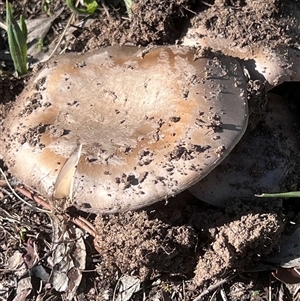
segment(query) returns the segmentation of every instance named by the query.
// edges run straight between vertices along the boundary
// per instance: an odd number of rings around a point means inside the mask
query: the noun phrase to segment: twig
[[[206,295],[212,292],[218,288],[222,285],[230,281],[236,277],[238,275],[236,274],[233,275],[228,277],[214,284],[209,287],[197,297],[192,301],[201,301],[202,298]]]
[[[15,199],[14,194],[13,196],[12,192],[8,191],[7,189],[3,188],[5,186],[0,186],[0,188],[1,196],[0,201],[4,200],[6,198],[11,197],[9,198]],[[4,185],[7,186],[7,184]]]
[[[55,47],[51,53],[48,59],[48,61],[51,57],[52,58],[60,44],[61,44],[63,37],[64,39],[65,34],[71,23],[73,18],[75,15],[76,14],[72,13],[67,23],[65,28],[62,33]]]
[[[271,272],[269,275],[268,293],[268,300],[271,301],[272,299],[272,279],[271,281],[272,277]]]
[[[23,199],[17,194],[8,181],[6,176],[2,169],[0,167],[0,172],[4,178],[7,184],[7,185],[15,197],[18,199],[22,202],[31,207],[32,207],[34,206]],[[43,212],[45,212],[45,210],[38,208],[37,209]]]
[[[111,20],[110,13],[109,15],[108,9],[106,5],[104,0],[100,0],[100,2],[105,12],[105,13],[109,20]]]
[[[50,204],[40,197],[36,195],[27,189],[22,187],[17,186],[15,189],[16,190],[26,197],[34,201],[41,206],[47,210],[42,209],[38,207],[35,208],[39,210],[40,211],[49,214],[55,210],[55,209],[51,202]],[[94,237],[96,237],[96,231],[93,225],[88,221],[82,217],[78,216],[80,217],[71,217],[71,221],[76,225],[78,226]],[[4,173],[0,167],[0,172],[1,172],[6,182],[8,187],[9,187],[13,194],[15,196],[20,200],[26,204],[31,207],[35,207],[33,205],[27,202],[20,197],[14,190],[10,185]]]
[[[17,192],[18,191],[28,198],[33,200],[43,207],[50,211],[46,211],[44,209],[43,212],[50,213],[55,210],[55,209],[52,204],[47,203],[45,200],[26,189],[21,187],[16,187]],[[71,219],[72,222],[81,228],[94,237],[96,237],[96,231],[93,225],[88,221],[82,217],[76,217],[72,216]]]
[[[33,194],[33,193],[26,189],[22,187],[17,186],[16,189],[19,192],[28,198],[35,201],[37,203],[43,207],[47,209],[48,210],[46,210],[36,207],[39,210],[45,213],[49,213],[54,209],[52,205],[52,204],[47,203],[46,201],[39,197]],[[33,207],[32,204],[31,207]]]
[[[0,207],[0,213],[1,211],[0,218],[2,220],[6,219],[9,222],[15,223],[19,222],[19,220],[18,216],[13,217],[11,214],[10,214],[4,209]],[[4,216],[5,214],[6,216],[6,217]]]
[[[96,237],[96,232],[94,226],[90,222],[83,218],[84,217],[78,216],[80,217],[73,217],[72,216],[71,221],[82,229],[84,230],[91,235],[91,236]]]
[[[186,299],[185,288],[185,283],[184,279],[182,283],[182,287],[183,301],[187,300]]]
[[[223,301],[228,301],[228,299],[226,295],[225,290],[222,288],[221,287],[220,294],[221,296]]]

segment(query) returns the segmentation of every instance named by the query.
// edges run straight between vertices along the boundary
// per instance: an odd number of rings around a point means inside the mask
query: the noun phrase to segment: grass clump
[[[28,73],[27,64],[27,49],[28,51],[26,40],[27,42],[27,27],[23,16],[20,17],[20,26],[13,16],[13,12],[12,7],[8,1],[6,0],[6,22],[8,39],[9,49],[14,65],[15,70],[17,71],[18,75],[23,75]]]

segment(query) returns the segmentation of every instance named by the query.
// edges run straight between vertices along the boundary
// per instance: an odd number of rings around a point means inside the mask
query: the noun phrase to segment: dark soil
[[[223,285],[229,300],[267,300],[270,271],[250,273],[260,261],[264,262],[264,255],[277,251],[281,236],[288,221],[298,221],[299,206],[291,202],[252,200],[237,199],[231,207],[219,209],[205,204],[186,191],[174,198],[139,211],[96,217],[83,215],[95,224],[96,234],[94,245],[91,237],[86,237],[87,263],[82,282],[78,290],[78,300],[113,300],[114,291],[120,277],[125,274],[138,277],[143,283],[143,289],[133,295],[130,300],[193,300],[212,284],[234,274],[239,276]],[[300,10],[298,1],[260,0],[255,1],[237,0],[210,0],[206,1],[178,0],[171,1],[141,0],[133,4],[130,20],[122,3],[113,6],[107,3],[109,16],[102,7],[90,17],[83,27],[77,26],[62,42],[59,50],[86,52],[105,46],[126,44],[148,46],[179,43],[189,27],[204,24],[211,35],[225,37],[239,47],[255,44],[259,47],[275,47],[279,42],[295,47],[299,40],[298,17]],[[52,235],[48,216],[24,205],[11,194],[2,177],[0,177],[0,234],[1,265],[0,280],[0,299],[12,301],[16,293],[16,283],[20,277],[14,271],[7,268],[8,259],[17,251],[26,254],[28,237],[35,236],[40,259],[47,254]],[[0,77],[0,126],[9,109],[28,81],[27,77],[15,78],[2,73]],[[249,84],[249,97],[250,111],[249,130],[259,129],[265,115],[266,93],[263,82],[251,80]],[[23,13],[26,18],[35,18],[44,14],[40,1],[28,0],[16,6],[15,14]],[[299,96],[296,92],[297,83],[287,88],[275,88],[273,92],[283,95],[288,102],[292,113],[299,117]],[[62,295],[43,284],[42,290],[34,289],[26,300],[62,300]],[[49,44],[55,40],[66,24],[69,12],[66,7],[59,19],[55,21],[47,38]],[[283,181],[288,189],[299,190],[299,175],[293,173]],[[55,12],[64,5],[63,1],[50,1],[49,10]],[[276,300],[280,283],[272,284],[272,300]],[[11,71],[11,63],[2,60],[1,65],[4,71]],[[0,4],[0,18],[5,20],[4,3]],[[12,186],[19,182],[6,171]],[[19,230],[27,228],[26,238],[19,236]],[[299,124],[294,124],[296,133],[299,141]],[[40,263],[48,268],[47,258]],[[4,50],[8,44],[4,41],[1,45]],[[0,167],[5,167],[5,162],[0,160]],[[289,158],[297,163],[297,156]],[[211,294],[202,299],[210,300]],[[216,300],[221,300],[219,295]]]

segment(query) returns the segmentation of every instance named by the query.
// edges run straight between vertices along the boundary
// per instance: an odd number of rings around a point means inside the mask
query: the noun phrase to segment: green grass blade
[[[86,9],[80,8],[78,8],[74,5],[73,0],[66,0],[66,3],[69,8],[74,12],[77,14],[82,15],[89,15],[93,13],[94,13],[98,6],[97,2],[94,0],[85,0],[84,3],[86,7]]]
[[[14,63],[15,70],[17,71],[19,75],[23,75],[28,72],[27,67],[27,46],[25,37],[23,32],[14,18],[12,12],[12,8],[10,4],[6,0],[6,21],[8,38],[9,48],[12,59]],[[21,24],[22,28],[25,26]],[[24,29],[25,34],[27,30]],[[26,22],[23,20],[24,24]]]
[[[124,1],[129,18],[130,16],[131,18],[132,13],[131,9],[132,5],[132,0],[124,0]]]
[[[296,198],[300,197],[300,191],[291,191],[293,192],[277,193],[272,193],[270,194],[264,193],[260,195],[256,195],[254,196],[265,198]]]
[[[27,39],[28,33],[27,28],[24,17],[21,15],[20,18],[21,31],[22,31],[25,41],[27,41]]]

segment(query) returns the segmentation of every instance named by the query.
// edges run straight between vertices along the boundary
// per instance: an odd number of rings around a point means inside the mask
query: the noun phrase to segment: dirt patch
[[[212,37],[221,37],[230,40],[232,44],[241,47],[257,45],[267,45],[269,48],[279,44],[298,44],[299,38],[297,14],[299,10],[298,3],[294,1],[264,0],[244,1],[218,0],[210,5],[208,1],[203,12],[192,19],[192,26],[196,28],[202,26],[204,26]]]
[[[128,273],[139,277],[143,281],[160,277],[161,275],[180,272],[181,274],[192,273],[195,263],[194,251],[196,246],[196,233],[192,227],[187,225],[177,226],[172,226],[158,219],[156,212],[129,212],[112,216],[98,216],[95,222],[97,231],[95,246],[103,258],[102,266],[98,268],[98,272],[102,274],[103,268],[108,271],[112,277],[119,270],[123,275]]]
[[[21,79],[17,79],[4,74],[0,74],[0,93],[1,97],[0,104],[0,124],[4,119],[8,111],[12,105],[12,103],[15,99],[16,96],[20,94],[24,87],[24,81]]]
[[[240,216],[237,220],[231,222],[212,230],[214,239],[209,250],[206,251],[204,255],[200,257],[195,272],[194,283],[198,286],[204,285],[204,283],[213,279],[222,277],[229,269],[242,270],[249,264],[259,260],[259,256],[270,253],[280,240],[281,233],[283,229],[283,225],[281,220],[277,214],[272,214],[268,213],[262,214],[255,214],[251,213]],[[199,217],[203,219],[202,212]]]
[[[265,86],[263,82],[258,80],[249,80],[248,85],[248,96],[249,116],[248,127],[247,129],[251,131],[252,130],[257,126],[260,121],[262,121],[265,115],[265,109],[267,102],[267,95],[265,90]]]
[[[261,256],[268,254],[277,246],[284,228],[280,211],[280,203],[265,202],[263,205],[259,202],[245,204],[241,201],[237,201],[230,212],[221,211],[193,205],[186,205],[183,199],[189,195],[180,195],[166,205],[162,203],[156,204],[145,211],[137,212],[130,212],[107,216],[98,216],[95,221],[97,232],[95,245],[102,258],[101,264],[97,269],[101,279],[113,278],[116,273],[133,275],[145,280],[150,280],[159,277],[165,279],[169,275],[185,277],[189,279],[195,273],[193,283],[194,287],[207,285],[213,281],[229,274],[234,269],[241,271],[248,265],[260,260]],[[198,258],[198,263],[195,269],[195,258]]]
[[[182,30],[181,26],[188,18],[193,1],[189,0],[164,1],[160,2],[154,0],[142,0],[133,4],[132,11],[132,15],[130,19],[122,17],[119,12],[111,11],[109,16],[104,12],[88,26],[89,27],[77,36],[72,45],[71,51],[86,51],[109,45],[121,45],[126,44],[147,46],[151,45],[172,44],[179,38]]]

